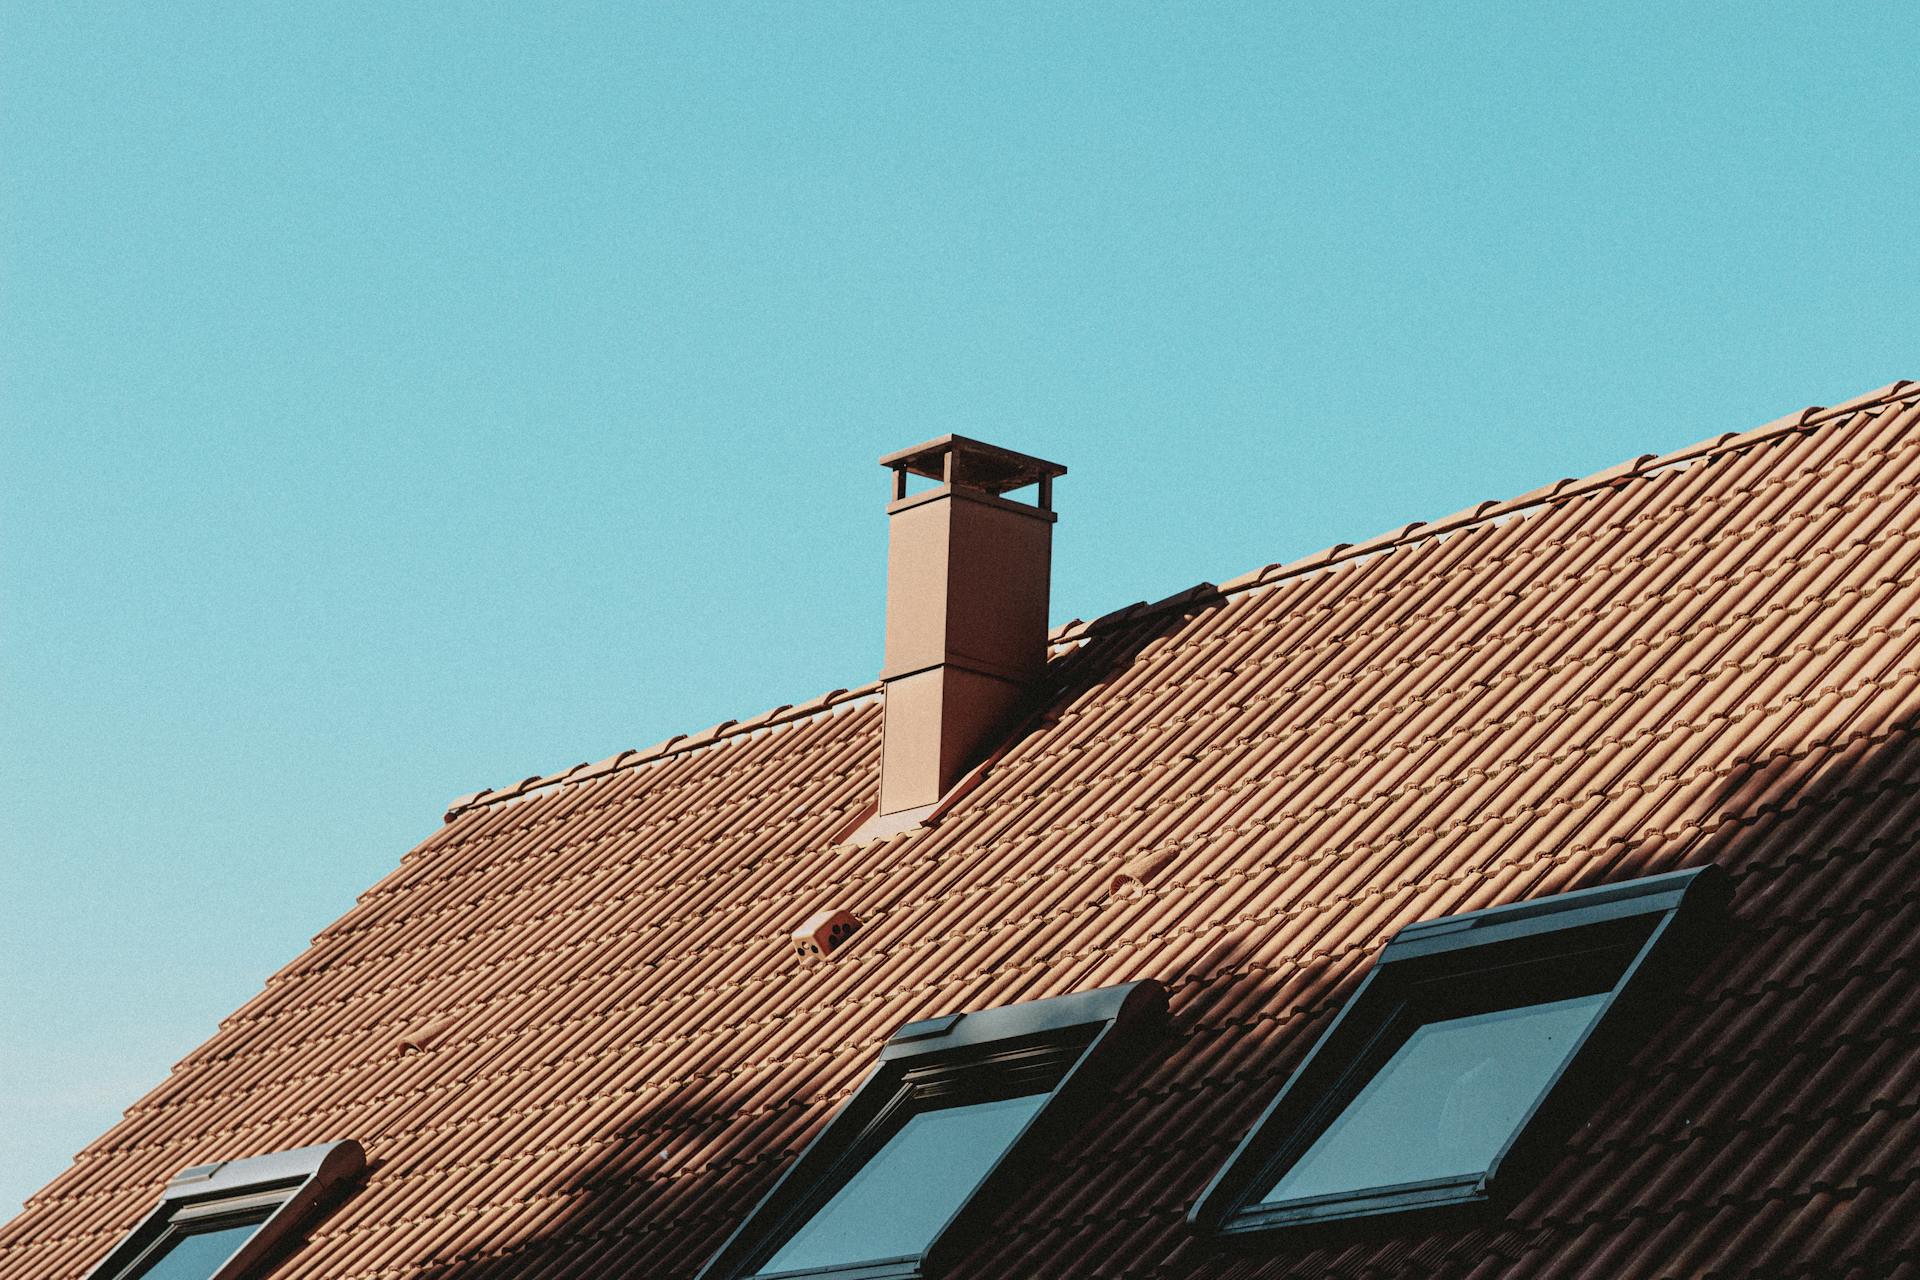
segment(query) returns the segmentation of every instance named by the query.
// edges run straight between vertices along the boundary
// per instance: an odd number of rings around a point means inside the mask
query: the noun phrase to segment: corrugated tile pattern
[[[1920,1276],[1920,901],[1913,861],[1920,820],[1920,386],[1898,384],[1854,402],[1652,459],[1066,631],[1053,667],[1060,694],[933,828],[861,847],[833,844],[874,794],[879,710],[867,689],[459,802],[445,824],[0,1231],[0,1278],[41,1280],[82,1274],[182,1166],[353,1135],[374,1160],[371,1179],[274,1272],[283,1279],[689,1277],[866,1069],[885,1034],[905,1019],[1156,976],[1171,988],[1177,1031],[961,1271],[969,1277],[1565,1277]],[[1735,935],[1549,1175],[1504,1223],[1436,1232],[1383,1220],[1362,1244],[1227,1254],[1187,1235],[1182,1214],[1392,930],[1409,921],[1707,861],[1728,867],[1737,884]],[[798,960],[786,932],[825,906],[853,909],[867,924],[828,964]]]

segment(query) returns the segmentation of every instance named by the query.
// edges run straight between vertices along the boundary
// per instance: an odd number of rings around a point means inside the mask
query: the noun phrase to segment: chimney
[[[998,743],[1046,664],[1053,480],[1067,471],[1063,466],[952,434],[887,456],[880,462],[893,471],[893,499],[889,506],[889,551],[884,686],[884,732],[879,802],[864,834],[877,835],[905,829],[922,819],[960,777]],[[908,496],[909,474],[933,479],[936,487]],[[1005,493],[1038,485],[1035,504],[1010,500]]]

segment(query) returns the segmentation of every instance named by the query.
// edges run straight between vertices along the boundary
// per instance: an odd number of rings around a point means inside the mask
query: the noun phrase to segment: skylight
[[[256,1216],[237,1225],[215,1226],[203,1230],[172,1233],[159,1243],[150,1260],[143,1260],[139,1269],[126,1274],[148,1280],[211,1280],[223,1263],[233,1256],[256,1232],[265,1216]]]
[[[1659,1018],[1659,988],[1687,967],[1707,924],[1721,913],[1727,893],[1723,874],[1708,867],[1415,924],[1397,933],[1352,997],[1189,1215],[1196,1226],[1233,1235],[1393,1211],[1468,1208],[1495,1200],[1526,1181],[1519,1171],[1551,1159],[1555,1133],[1590,1110],[1607,1082],[1609,1059],[1636,1043]]]
[[[1605,996],[1591,995],[1434,1021],[1417,1026],[1358,1094],[1260,1200],[1271,1204],[1375,1187],[1445,1179],[1484,1171],[1605,1003]]]
[[[364,1167],[364,1156],[357,1142],[343,1141],[186,1169],[171,1180],[156,1207],[87,1275],[87,1280],[235,1280],[252,1275],[350,1183]]]
[[[879,1258],[901,1257],[924,1253],[940,1229],[1006,1151],[1050,1095],[1039,1093],[941,1108],[912,1115],[764,1266],[761,1274],[811,1270]]]
[[[1018,1189],[1025,1160],[1071,1133],[1080,1117],[1099,1101],[1110,1074],[1130,1062],[1165,1020],[1165,994],[1155,983],[1143,982],[1012,1006],[909,1023],[890,1037],[874,1070],[701,1272],[700,1280],[858,1275],[859,1280],[886,1280],[935,1274],[949,1260],[980,1242],[993,1216]]]

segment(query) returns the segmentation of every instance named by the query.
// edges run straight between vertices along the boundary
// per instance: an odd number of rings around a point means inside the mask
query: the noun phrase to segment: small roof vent
[[[829,909],[812,916],[790,935],[797,954],[804,959],[816,959],[828,957],[849,939],[859,929],[861,922],[847,910]]]
[[[395,1050],[403,1056],[423,1053],[435,1045],[453,1025],[450,1018],[436,1018],[402,1035],[395,1043]]]
[[[1160,849],[1146,852],[1129,859],[1114,870],[1108,881],[1108,893],[1115,897],[1130,897],[1147,892],[1158,877],[1172,861],[1174,855],[1172,850]]]

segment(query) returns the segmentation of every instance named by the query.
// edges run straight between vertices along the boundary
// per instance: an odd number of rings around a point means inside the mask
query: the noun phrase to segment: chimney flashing
[[[956,646],[945,656],[937,660],[887,667],[879,674],[882,681],[903,679],[923,672],[951,668],[959,668],[981,676],[993,678],[1024,687],[1034,677],[1031,669],[1013,666],[979,655],[963,651]]]

